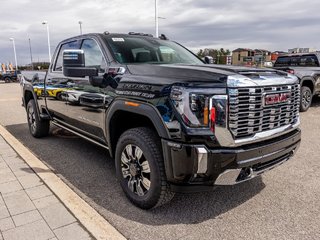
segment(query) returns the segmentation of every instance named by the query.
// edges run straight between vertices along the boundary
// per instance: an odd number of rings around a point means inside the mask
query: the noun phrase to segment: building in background
[[[239,48],[232,51],[232,65],[253,66],[268,66],[271,64],[264,64],[267,63],[271,63],[271,52],[267,50],[261,49],[253,49],[243,48]]]
[[[243,48],[238,48],[233,51],[232,52],[232,65],[245,65],[249,66],[253,65],[254,59],[254,51],[253,49]]]
[[[317,50],[313,48],[291,48],[293,49],[288,49],[288,53],[292,54],[295,53],[305,53],[316,52]]]
[[[261,49],[255,49],[254,52],[254,64],[261,67],[263,66],[268,67],[272,66],[271,57],[271,52],[267,50]]]

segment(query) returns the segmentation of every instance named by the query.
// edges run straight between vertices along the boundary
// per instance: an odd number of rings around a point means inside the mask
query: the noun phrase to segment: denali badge
[[[270,105],[275,104],[282,103],[290,101],[291,93],[287,92],[283,93],[273,94],[269,94],[265,95],[264,100],[264,105]]]

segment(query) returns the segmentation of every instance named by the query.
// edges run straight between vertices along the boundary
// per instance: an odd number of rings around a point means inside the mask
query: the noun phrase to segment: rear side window
[[[307,55],[305,56],[301,56],[300,61],[300,65],[298,66],[319,66],[319,63],[317,57],[313,55]]]
[[[287,66],[293,66],[308,67],[312,67],[319,66],[319,62],[317,56],[315,55],[309,54],[311,55],[292,56],[280,56],[276,61],[274,66],[276,67]]]
[[[62,71],[63,57],[63,51],[67,49],[76,49],[80,48],[78,46],[78,42],[76,41],[71,41],[73,42],[66,43],[62,45],[61,46],[59,50],[58,56],[55,64],[54,71]]]

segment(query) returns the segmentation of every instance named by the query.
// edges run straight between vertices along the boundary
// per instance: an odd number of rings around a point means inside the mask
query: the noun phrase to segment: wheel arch
[[[117,142],[122,133],[129,129],[137,127],[141,127],[146,126],[152,129],[162,138],[169,139],[169,133],[158,111],[153,105],[136,101],[117,100],[110,107],[107,113],[106,122],[106,127],[105,129],[107,141],[110,153],[112,157],[114,156]],[[129,103],[135,103],[133,104],[127,104]]]
[[[32,90],[28,89],[25,89],[24,92],[24,96],[23,101],[24,99],[24,105],[26,109],[28,102],[32,99],[36,100],[37,99],[33,90],[32,88]],[[37,105],[37,101],[35,101],[36,103]],[[38,108],[38,105],[37,106]]]
[[[305,86],[310,88],[312,93],[313,95],[315,90],[314,81],[315,83],[314,79],[313,79],[309,77],[305,78],[302,78],[301,83],[301,87]]]
[[[28,103],[32,98],[35,102],[36,108],[36,112],[39,117],[40,117],[40,113],[41,113],[37,100],[36,94],[35,94],[32,86],[28,86],[26,85],[24,89],[23,102],[25,109],[27,108]]]

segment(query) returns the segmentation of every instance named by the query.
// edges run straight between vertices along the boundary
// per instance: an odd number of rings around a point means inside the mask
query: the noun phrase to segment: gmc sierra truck
[[[313,96],[320,95],[320,63],[319,59],[320,55],[316,52],[317,53],[299,53],[282,55],[278,57],[274,65],[274,69],[285,71],[289,73],[293,74],[298,77],[301,87],[301,94],[300,111],[303,112],[307,111],[311,105]]]
[[[297,77],[277,70],[238,67],[207,64],[197,57],[193,53],[177,43],[170,41],[164,36],[157,38],[142,33],[114,34],[106,32],[101,34],[89,34],[73,37],[59,43],[44,81],[44,94],[36,94],[31,82],[22,80],[23,104],[26,109],[30,133],[36,138],[48,136],[50,123],[76,134],[108,150],[111,156],[115,159],[116,175],[125,194],[132,203],[141,208],[146,209],[157,207],[171,200],[175,192],[191,192],[211,189],[218,185],[233,185],[249,180],[283,163],[293,156],[300,143],[299,115],[300,87]],[[58,84],[61,91],[60,99],[45,92]]]

